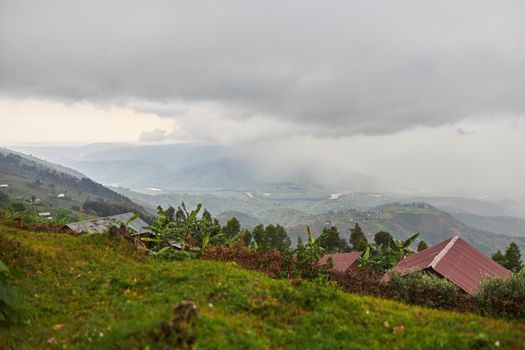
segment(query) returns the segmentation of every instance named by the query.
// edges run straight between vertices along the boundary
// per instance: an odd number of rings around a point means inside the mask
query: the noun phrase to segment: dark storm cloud
[[[100,103],[133,103],[143,101],[159,105],[173,101],[218,103],[231,111],[231,118],[242,119],[257,115],[308,125],[313,134],[339,136],[360,133],[389,133],[419,125],[432,126],[452,122],[473,114],[524,113],[525,109],[525,7],[521,1],[298,1],[70,1],[0,1],[0,94],[7,97],[24,98],[48,98],[69,101],[85,100]]]

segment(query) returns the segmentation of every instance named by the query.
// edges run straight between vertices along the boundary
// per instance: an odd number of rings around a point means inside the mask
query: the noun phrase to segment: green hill
[[[144,209],[133,202],[126,197],[111,190],[91,180],[80,173],[73,170],[29,156],[24,155],[5,149],[0,149],[0,184],[7,184],[8,188],[0,188],[0,192],[4,202],[11,201],[17,201],[23,203],[32,203],[26,206],[35,212],[51,212],[54,216],[63,215],[74,217],[81,215],[80,208],[85,209],[85,214],[98,215],[103,216],[116,214],[127,211],[136,211],[145,213]]]
[[[241,269],[234,264],[205,261],[159,262],[141,254],[117,239],[102,235],[74,237],[68,235],[25,232],[0,226],[0,257],[11,269],[13,277],[11,281],[19,295],[14,321],[0,327],[0,348],[32,349],[57,348],[105,349],[112,348],[140,349],[173,348],[182,340],[195,339],[195,347],[201,349],[344,349],[462,349],[523,348],[524,325],[500,320],[492,320],[468,314],[459,314],[409,306],[384,300],[347,294],[323,282],[275,280],[258,273]],[[192,301],[198,306],[199,314],[192,327],[184,328],[173,317],[170,310],[183,300]]]
[[[510,236],[525,237],[525,219],[517,217],[501,216],[487,216],[471,214],[469,213],[453,212],[451,215],[462,222],[472,227],[487,230],[492,232],[496,232]]]
[[[343,237],[349,237],[349,229],[353,227],[356,222],[360,224],[365,232],[369,233],[369,240],[373,239],[373,235],[382,230],[388,231],[400,239],[405,239],[417,232],[421,233],[421,238],[432,245],[455,235],[460,235],[485,253],[490,254],[498,249],[503,250],[511,241],[515,241],[521,248],[525,250],[525,238],[504,235],[482,230],[468,226],[446,213],[425,203],[390,203],[365,211],[361,211],[353,209],[334,211],[323,214],[311,216],[305,223],[310,225],[316,232],[320,232],[324,226],[336,225]],[[289,229],[290,236],[305,235],[304,225]]]

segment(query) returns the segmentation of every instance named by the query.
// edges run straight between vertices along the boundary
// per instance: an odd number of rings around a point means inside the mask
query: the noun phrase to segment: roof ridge
[[[448,252],[453,246],[458,239],[460,238],[459,235],[455,235],[450,241],[440,252],[440,253],[436,255],[431,263],[430,263],[429,267],[431,267],[435,269],[437,265]]]
[[[135,215],[135,213],[133,212],[127,212],[125,213],[124,213],[112,215],[102,217],[98,217],[90,219],[87,219],[70,223],[69,223],[65,225],[73,224],[77,224],[89,221],[99,220],[108,219],[112,218],[116,216],[130,214]]]

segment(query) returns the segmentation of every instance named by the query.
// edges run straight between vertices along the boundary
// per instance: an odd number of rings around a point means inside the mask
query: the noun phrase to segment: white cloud
[[[139,136],[139,141],[142,142],[156,142],[165,140],[167,135],[167,130],[155,129],[154,130],[147,132],[148,131],[142,132]]]
[[[30,143],[80,144],[98,142],[119,142],[132,143],[136,142],[143,131],[152,128],[163,130],[173,130],[176,124],[174,118],[163,118],[156,115],[137,111],[128,107],[116,106],[98,106],[88,103],[71,103],[67,104],[42,100],[12,100],[0,99],[0,141],[3,145]]]

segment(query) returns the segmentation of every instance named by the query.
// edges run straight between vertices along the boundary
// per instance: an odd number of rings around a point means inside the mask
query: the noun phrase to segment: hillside
[[[503,215],[508,216],[525,216],[525,208],[524,203],[508,200],[485,200],[461,197],[447,196],[434,196],[418,197],[411,196],[401,202],[409,203],[416,202],[424,202],[429,203],[433,206],[447,212],[470,213],[485,216],[499,216]]]
[[[501,216],[487,216],[464,213],[452,212],[451,215],[455,218],[468,225],[475,228],[488,230],[489,231],[511,236],[525,237],[525,219],[517,217]]]
[[[21,154],[5,149],[0,149],[0,183],[8,185],[8,188],[0,188],[1,193],[8,196],[10,201],[16,201],[24,203],[34,203],[29,207],[36,212],[50,211],[54,215],[66,215],[74,217],[81,215],[80,208],[84,208],[86,214],[99,215],[110,215],[125,211],[137,211],[145,213],[146,211],[126,197],[111,190],[93,181],[76,171],[29,156]]]
[[[525,238],[517,235],[505,235],[504,232],[490,230],[488,225],[481,229],[469,226],[451,215],[433,206],[423,203],[401,203],[393,202],[377,205],[392,200],[392,198],[361,193],[353,194],[345,194],[336,199],[330,199],[326,193],[296,194],[282,194],[251,192],[252,198],[243,193],[231,191],[208,193],[169,193],[157,195],[143,194],[123,189],[116,189],[142,205],[151,208],[155,205],[178,205],[183,201],[191,207],[201,203],[213,214],[218,216],[224,221],[235,215],[244,226],[250,227],[257,223],[269,224],[278,223],[288,228],[288,232],[295,244],[298,235],[306,237],[306,225],[310,225],[314,233],[320,233],[325,226],[336,225],[342,236],[348,238],[350,228],[359,223],[372,239],[376,232],[385,230],[400,238],[407,238],[416,232],[420,232],[421,238],[431,244],[447,239],[456,234],[460,235],[487,254],[491,254],[498,249],[502,250],[513,240],[525,251]],[[357,202],[361,203],[366,200],[368,204],[377,204],[370,209],[357,207]]]
[[[82,348],[87,349],[120,348],[136,349],[176,347],[178,337],[187,340],[195,336],[195,347],[201,349],[276,349],[335,349],[339,348],[378,349],[387,346],[391,349],[462,349],[523,348],[524,325],[465,314],[452,313],[408,306],[394,302],[344,293],[332,286],[319,282],[273,280],[259,273],[242,270],[233,264],[202,261],[176,262],[159,262],[140,254],[122,242],[104,235],[90,235],[76,238],[68,235],[25,232],[0,226],[0,258],[12,269],[12,281],[19,295],[15,319],[11,325],[0,328],[0,348]],[[195,302],[200,314],[184,336],[177,323],[168,323],[172,307],[184,300]]]
[[[450,215],[428,204],[420,203],[403,204],[399,203],[389,203],[366,211],[352,210],[346,210],[334,211],[323,214],[311,216],[305,224],[309,224],[315,232],[320,232],[324,226],[336,225],[343,237],[349,237],[349,231],[356,223],[360,224],[365,232],[369,233],[369,240],[373,239],[373,235],[382,230],[388,231],[398,238],[408,238],[416,232],[420,233],[420,237],[428,243],[434,244],[458,234],[475,246],[486,253],[491,254],[497,249],[503,250],[511,241],[515,241],[521,248],[525,250],[525,238],[503,235],[470,227],[459,221]],[[292,227],[289,231],[294,238],[298,235],[305,236],[304,226]]]
[[[330,199],[333,193],[325,191],[317,190],[304,191],[300,189],[293,189],[291,184],[281,183],[272,185],[272,189],[267,191],[202,191],[167,192],[163,191],[157,192],[149,190],[138,192],[121,187],[113,189],[128,197],[137,203],[149,208],[153,208],[160,204],[164,206],[171,205],[177,205],[182,201],[193,206],[199,203],[214,213],[219,213],[230,210],[237,211],[254,216],[262,216],[258,220],[263,220],[273,211],[279,211],[280,218],[287,221],[282,223],[291,226],[298,223],[291,220],[290,216],[282,213],[293,212],[301,216],[311,214],[319,214],[331,211],[350,209],[366,210],[375,206],[393,201],[392,197],[372,195],[367,193],[353,193],[343,194],[336,199]],[[275,218],[269,222],[276,222]]]

